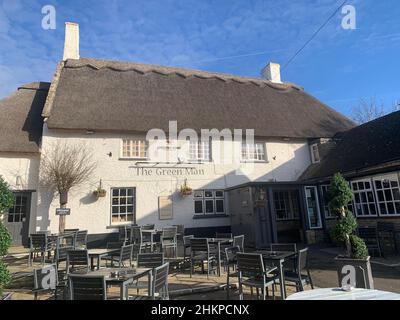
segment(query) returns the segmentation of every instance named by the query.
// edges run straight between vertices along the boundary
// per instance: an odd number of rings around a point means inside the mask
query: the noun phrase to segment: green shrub
[[[13,206],[14,200],[14,196],[10,189],[8,185],[0,175],[0,214],[7,210],[8,209]]]
[[[0,296],[2,295],[3,289],[11,280],[11,276],[5,264],[1,259],[6,255],[11,244],[12,239],[10,234],[2,222],[0,220]],[[14,196],[10,189],[8,185],[0,175],[0,214],[4,213],[8,209],[13,206],[14,200]]]
[[[368,255],[368,250],[364,240],[359,237],[355,235],[351,235],[350,238],[351,245],[352,251],[352,257],[356,259],[365,259]]]
[[[347,254],[350,257],[357,259],[365,259],[368,255],[368,251],[364,241],[355,235],[354,234],[357,228],[357,222],[352,212],[347,209],[347,205],[352,199],[352,192],[347,182],[339,172],[333,178],[330,187],[330,198],[329,207],[332,213],[334,213],[338,218],[338,223],[331,232],[331,236],[334,241],[346,248]]]
[[[0,298],[3,293],[3,290],[6,285],[11,281],[11,276],[5,264],[1,259],[0,262]]]

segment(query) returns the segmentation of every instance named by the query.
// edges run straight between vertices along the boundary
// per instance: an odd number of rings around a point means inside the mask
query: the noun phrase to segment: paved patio
[[[223,273],[221,277],[213,276],[208,277],[199,273],[195,274],[190,278],[188,273],[172,273],[169,277],[169,287],[171,299],[186,300],[186,299],[201,300],[222,300],[226,299],[226,293],[225,289],[226,275]],[[13,292],[12,299],[32,300],[33,296],[31,292],[33,285],[32,269],[41,267],[40,262],[35,262],[32,267],[28,267],[27,258],[27,249],[20,247],[12,247],[6,259],[9,268],[13,275],[13,280],[7,291]],[[335,287],[338,285],[337,280],[337,276],[333,259],[337,253],[337,249],[325,246],[311,246],[310,250],[309,263],[313,280],[315,287]],[[400,267],[395,262],[400,258],[396,256],[388,259],[372,259],[372,268],[375,286],[376,289],[400,293]],[[231,290],[231,300],[238,300],[238,294],[237,290]],[[118,295],[120,289],[116,288],[110,288],[110,294]],[[287,292],[288,296],[295,292],[294,288],[287,286]],[[38,299],[48,299],[49,295],[43,294]],[[277,287],[276,298],[280,298],[279,288]],[[245,291],[245,298],[250,299],[249,292]]]

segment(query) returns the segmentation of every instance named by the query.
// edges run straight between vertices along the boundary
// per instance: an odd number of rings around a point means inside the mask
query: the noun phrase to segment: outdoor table
[[[209,243],[217,246],[217,264],[218,262],[217,268],[218,276],[222,275],[221,274],[221,258],[220,260],[221,254],[221,244],[229,244],[233,243],[233,239],[229,238],[207,238],[208,242]]]
[[[101,269],[100,268],[100,264],[101,258],[109,256],[113,254],[114,253],[119,253],[120,251],[120,249],[89,249],[88,251],[88,255],[91,261],[91,269],[94,270],[94,259],[96,259],[97,263],[97,270]]]
[[[262,254],[264,262],[265,261],[270,262],[276,266],[278,267],[278,271],[281,297],[284,301],[286,298],[286,290],[284,276],[284,272],[283,268],[284,262],[296,255],[296,253],[295,252],[283,251],[267,251],[261,250],[263,251],[257,251],[254,253]]]
[[[345,291],[340,288],[325,288],[319,289],[305,291],[296,293],[289,296],[287,300],[400,300],[400,294],[395,293],[376,290],[356,288],[350,291]]]
[[[152,269],[153,268],[103,268],[93,271],[89,272],[88,275],[92,275],[105,276],[105,280],[107,285],[116,285],[120,287],[120,295],[121,299],[128,300],[128,293],[127,286],[134,281],[147,275],[148,277],[148,294],[151,295]],[[125,273],[121,276],[117,277],[112,277],[111,274],[113,272],[119,272],[121,271]],[[130,271],[131,273],[127,273]]]

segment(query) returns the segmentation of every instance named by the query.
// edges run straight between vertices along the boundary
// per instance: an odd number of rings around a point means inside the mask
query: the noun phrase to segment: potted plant
[[[180,191],[181,195],[184,196],[191,195],[192,193],[192,188],[190,188],[187,184],[187,179],[185,179],[184,184],[181,186]]]
[[[11,276],[8,270],[6,265],[3,260],[3,257],[6,255],[11,244],[12,239],[10,234],[0,219],[0,300],[7,300],[11,298],[11,293],[7,293],[3,295],[4,288],[11,280]],[[14,196],[7,184],[0,175],[0,215],[4,213],[8,209],[13,206],[14,200]]]
[[[331,232],[331,236],[333,240],[344,247],[346,253],[335,258],[338,268],[339,286],[358,287],[373,288],[373,281],[370,262],[370,258],[367,247],[364,241],[355,234],[357,227],[357,221],[352,212],[347,208],[347,204],[352,200],[352,192],[347,182],[340,173],[336,173],[333,178],[329,189],[330,195],[329,208],[338,218],[338,222]]]
[[[98,198],[101,197],[105,197],[106,195],[106,190],[102,188],[102,183],[101,179],[98,187],[94,192],[93,191],[94,195]]]

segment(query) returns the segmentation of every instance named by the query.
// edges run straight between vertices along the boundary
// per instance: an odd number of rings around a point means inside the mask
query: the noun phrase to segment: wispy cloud
[[[57,62],[62,56],[65,21],[75,21],[81,25],[81,56],[178,66],[250,76],[258,76],[261,69],[269,60],[284,64],[329,16],[342,0],[251,0],[247,1],[235,0],[162,0],[129,0],[120,1],[112,0],[60,1],[38,0],[0,0],[0,97],[10,93],[19,85],[26,82],[51,79]],[[342,14],[338,13],[320,33],[284,71],[283,78],[290,81],[298,82],[325,101],[336,100],[338,93],[346,89],[346,96],[366,95],[362,90],[354,85],[358,80],[366,86],[364,91],[374,91],[379,89],[369,87],[373,82],[365,84],[365,69],[371,68],[369,59],[377,59],[391,48],[400,46],[399,23],[400,6],[396,0],[387,0],[379,2],[372,0],[354,0],[349,2],[357,7],[357,30],[351,31],[341,29]],[[41,25],[41,7],[50,3],[56,7],[57,30],[42,30]]]

